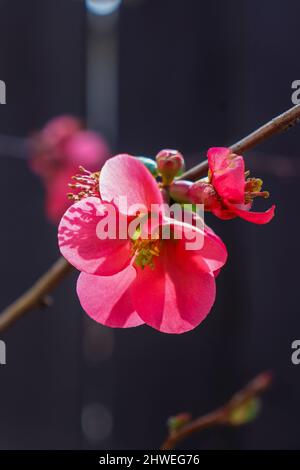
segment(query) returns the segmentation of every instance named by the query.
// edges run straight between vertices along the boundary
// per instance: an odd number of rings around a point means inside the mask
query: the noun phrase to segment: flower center
[[[152,240],[138,238],[138,239],[132,241],[132,251],[135,256],[135,264],[143,269],[148,265],[152,270],[155,267],[154,262],[154,257],[158,257],[160,253],[160,239],[150,239]]]

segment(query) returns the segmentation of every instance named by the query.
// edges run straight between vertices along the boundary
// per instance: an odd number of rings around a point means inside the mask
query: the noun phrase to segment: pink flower
[[[126,219],[126,224],[136,219],[136,212],[131,209],[133,204],[143,205],[144,209],[139,209],[138,216],[140,220],[145,214],[150,212],[155,203],[160,209],[163,203],[161,192],[154,178],[141,162],[129,155],[119,155],[108,160],[101,170],[99,184],[100,197],[86,197],[70,207],[63,217],[59,226],[58,236],[61,253],[71,264],[81,271],[77,284],[77,292],[82,306],[89,316],[98,322],[111,327],[133,327],[145,323],[160,331],[168,333],[182,333],[192,329],[202,322],[209,312],[215,300],[215,275],[226,262],[227,254],[225,246],[217,235],[207,227],[202,231],[203,239],[203,247],[190,251],[186,247],[186,238],[200,233],[201,229],[192,224],[186,225],[182,240],[173,236],[169,239],[163,239],[162,232],[166,227],[171,228],[172,235],[185,224],[167,217],[162,209],[157,210],[156,238],[143,238],[139,231],[134,237],[100,239],[99,228],[111,208],[116,208],[119,224]],[[121,203],[121,196],[127,196],[127,210]]]
[[[255,197],[268,197],[270,193],[261,191],[262,185],[262,180],[255,178],[249,178],[245,179],[245,166],[243,157],[231,153],[230,148],[215,147],[208,150],[208,156],[209,172],[208,179],[204,179],[197,182],[189,189],[189,196],[191,201],[195,203],[203,203],[206,210],[210,211],[218,217],[222,219],[231,219],[238,216],[250,222],[258,224],[263,224],[267,223],[273,218],[275,207],[274,205],[265,212],[250,212]]]
[[[31,153],[30,166],[33,171],[41,177],[46,191],[46,196],[45,207],[48,218],[54,223],[58,223],[64,212],[71,203],[67,196],[69,189],[68,185],[71,181],[71,177],[78,172],[78,167],[81,165],[91,171],[97,171],[102,165],[107,158],[109,153],[108,146],[102,137],[93,132],[82,129],[80,121],[72,116],[61,116],[50,120],[41,131],[32,138],[31,143]]]

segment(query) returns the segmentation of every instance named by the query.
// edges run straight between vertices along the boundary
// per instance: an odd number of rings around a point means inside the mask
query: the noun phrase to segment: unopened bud
[[[195,204],[203,204],[205,209],[205,210],[209,211],[217,201],[217,195],[213,187],[210,183],[200,180],[192,185],[189,191],[188,196],[190,201]]]
[[[181,203],[189,203],[190,199],[188,195],[190,189],[193,183],[189,181],[182,180],[180,181],[174,181],[169,187],[169,194],[172,199],[176,202]]]
[[[176,176],[182,172],[184,168],[184,159],[181,153],[176,150],[166,149],[159,152],[156,157],[157,167],[159,172],[162,176],[164,184],[170,184]]]
[[[188,413],[181,413],[176,416],[170,417],[168,420],[168,426],[170,434],[171,434],[178,431],[191,420],[191,415]]]
[[[141,156],[135,157],[144,164],[154,177],[156,177],[158,174],[157,163],[152,158]]]
[[[245,424],[255,420],[259,413],[261,409],[261,403],[260,399],[256,397],[252,397],[244,403],[241,404],[232,410],[228,418],[228,423],[233,426],[237,426]]]

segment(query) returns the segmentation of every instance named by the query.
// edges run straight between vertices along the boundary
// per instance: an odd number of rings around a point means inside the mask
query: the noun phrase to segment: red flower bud
[[[187,203],[191,202],[189,197],[188,194],[190,189],[192,185],[193,184],[189,181],[181,180],[183,181],[174,181],[169,187],[169,194],[172,199],[177,202],[182,203]]]
[[[156,157],[157,167],[160,174],[162,175],[164,184],[169,184],[173,181],[174,177],[178,175],[182,171],[184,167],[184,159],[181,153],[176,150],[165,149],[159,152]]]
[[[213,187],[210,183],[200,180],[192,185],[189,190],[188,196],[191,202],[195,204],[204,204],[205,211],[210,211],[218,202],[217,195]]]

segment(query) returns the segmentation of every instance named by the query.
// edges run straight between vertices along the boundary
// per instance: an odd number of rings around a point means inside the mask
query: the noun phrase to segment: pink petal
[[[58,231],[58,237],[60,250],[63,256],[74,266],[81,271],[88,273],[102,275],[112,275],[122,270],[129,264],[131,257],[131,248],[128,240],[109,239],[101,240],[97,235],[97,227],[100,222],[107,214],[107,207],[99,198],[95,197],[85,198],[71,206],[64,215],[60,223]]]
[[[74,134],[68,141],[65,146],[64,151],[66,156],[72,163],[76,169],[74,174],[78,173],[78,168],[80,165],[91,171],[99,171],[104,162],[107,158],[109,154],[108,146],[107,145],[103,138],[96,133],[91,131],[82,130]]]
[[[151,204],[162,204],[163,202],[161,193],[155,180],[149,171],[140,161],[129,155],[125,154],[121,154],[109,159],[104,165],[101,171],[100,178],[100,193],[103,200],[108,201],[114,201],[122,214],[135,215],[139,207],[130,208],[131,205],[137,205],[141,207],[143,212],[151,210]],[[124,208],[119,200],[120,196],[127,196],[127,208]]]
[[[57,145],[64,141],[73,135],[80,130],[81,125],[80,121],[72,116],[68,115],[62,115],[49,120],[40,133],[45,145],[49,146],[48,147]]]
[[[121,272],[112,276],[108,276],[102,277],[84,273],[81,273],[77,282],[77,291],[82,307],[91,318],[97,322],[110,327],[119,328],[135,327],[144,323],[134,310],[131,297],[130,287],[136,276],[136,272],[134,268],[130,266]]]
[[[193,257],[194,261],[200,266],[203,271],[213,272],[222,268],[227,260],[227,250],[225,245],[220,238],[215,235],[213,236],[205,230],[203,236],[203,246],[199,249],[193,250],[189,250],[189,256]],[[180,249],[186,251],[186,244],[187,240],[183,240],[183,242]],[[186,256],[186,254],[182,253],[182,256]],[[191,240],[189,236],[189,244]],[[179,249],[180,245],[178,245],[178,253]]]
[[[275,205],[272,205],[267,211],[263,212],[255,212],[242,209],[237,206],[233,204],[230,204],[229,207],[236,215],[245,220],[256,224],[265,224],[271,221],[274,216],[275,210]]]
[[[216,204],[212,207],[211,211],[215,216],[223,220],[230,220],[237,217],[236,213],[226,208],[225,204]]]
[[[206,224],[203,228],[187,224],[182,223],[177,220],[167,219],[165,216],[162,230],[163,232],[168,224],[172,226],[176,234],[182,238],[178,240],[176,247],[178,257],[187,257],[186,251],[188,251],[189,256],[194,258],[194,260],[203,271],[213,272],[223,267],[227,260],[227,250],[225,245],[219,237]]]
[[[215,301],[215,282],[213,274],[202,270],[189,252],[185,252],[185,257],[177,246],[181,244],[180,240],[176,242],[172,241],[163,241],[164,246],[159,257],[155,258],[155,265],[154,269],[148,266],[143,269],[137,268],[137,277],[133,284],[132,289],[133,302],[139,315],[147,324],[160,331],[167,333],[183,333],[194,328],[205,319]]]
[[[209,169],[213,172],[222,168],[226,162],[230,154],[230,149],[226,147],[213,147],[208,149],[207,156],[208,159]]]
[[[237,155],[232,157],[228,148],[217,147],[208,149],[208,154],[209,167],[212,173],[212,184],[220,197],[228,199],[233,202],[244,202],[245,174],[245,166],[243,157]]]
[[[227,260],[228,255],[226,246],[218,235],[209,227],[205,224],[205,236],[206,234],[203,250],[201,254],[212,271],[215,272],[216,277],[219,273],[220,269],[224,266]]]

